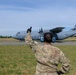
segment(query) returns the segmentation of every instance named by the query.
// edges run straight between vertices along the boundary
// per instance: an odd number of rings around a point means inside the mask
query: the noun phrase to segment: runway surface
[[[15,41],[14,42],[12,41],[10,42],[6,41],[4,42],[0,42],[0,46],[3,45],[26,45],[25,42]],[[57,46],[64,45],[62,46],[69,45],[76,45],[76,42],[68,41],[70,42],[61,42],[51,43],[54,45],[59,45]]]

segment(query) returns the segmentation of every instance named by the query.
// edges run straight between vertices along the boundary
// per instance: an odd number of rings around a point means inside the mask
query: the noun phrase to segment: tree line
[[[0,38],[11,38],[11,36],[0,36]]]

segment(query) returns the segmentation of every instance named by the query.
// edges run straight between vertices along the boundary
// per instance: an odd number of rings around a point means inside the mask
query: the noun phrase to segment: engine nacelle
[[[56,42],[56,38],[57,37],[53,36],[52,41],[52,43],[55,43]],[[44,37],[42,35],[40,38],[41,43],[42,42],[44,42]]]
[[[42,35],[40,38],[39,36],[40,42],[44,42],[44,37]]]
[[[56,41],[56,37],[54,35],[52,38],[52,43],[55,43]]]

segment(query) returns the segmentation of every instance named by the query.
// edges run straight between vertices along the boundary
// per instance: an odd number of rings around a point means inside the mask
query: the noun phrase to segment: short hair
[[[44,42],[51,43],[52,41],[53,34],[49,32],[45,32],[47,33],[44,33]]]

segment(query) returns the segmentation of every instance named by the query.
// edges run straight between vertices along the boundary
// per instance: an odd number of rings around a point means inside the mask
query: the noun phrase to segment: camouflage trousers
[[[36,74],[34,75],[58,75],[56,72],[52,73],[48,73],[44,72],[46,73],[41,73],[37,71],[36,70]]]

